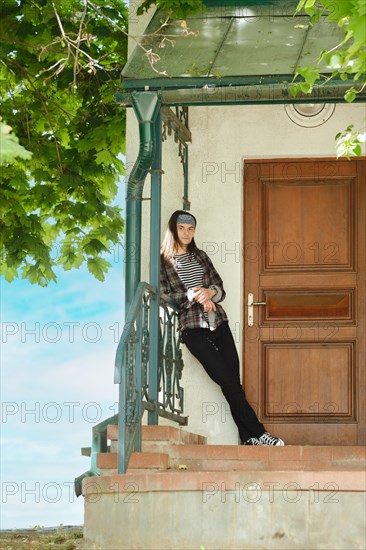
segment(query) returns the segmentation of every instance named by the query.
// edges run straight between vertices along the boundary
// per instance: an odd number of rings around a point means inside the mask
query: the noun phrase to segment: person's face
[[[193,225],[189,224],[181,223],[183,224],[177,224],[177,232],[179,243],[180,244],[182,248],[187,248],[187,247],[191,242],[194,237],[195,232],[195,228]]]

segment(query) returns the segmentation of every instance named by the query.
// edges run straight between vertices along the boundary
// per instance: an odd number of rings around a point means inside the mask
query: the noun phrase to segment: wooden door
[[[268,431],[285,439],[287,444],[352,445],[365,444],[365,326],[366,160],[301,159],[297,160],[249,161],[244,164],[244,296],[243,329],[244,385],[246,393]],[[266,304],[253,306],[253,321],[248,323],[248,296],[251,292],[254,301]]]

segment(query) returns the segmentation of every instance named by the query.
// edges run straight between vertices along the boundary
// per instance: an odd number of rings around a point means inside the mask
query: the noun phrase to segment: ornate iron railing
[[[99,469],[97,466],[97,457],[99,453],[106,452],[109,450],[107,439],[107,429],[109,425],[118,424],[118,414],[102,421],[97,425],[92,428],[92,443],[91,447],[85,447],[81,449],[82,455],[91,457],[91,464],[90,469],[74,479],[74,488],[76,496],[79,497],[82,493],[82,480],[85,478],[101,475]]]
[[[161,299],[160,304],[160,323],[159,346],[159,367],[158,371],[159,387],[159,415],[169,418],[182,424],[186,424],[186,418],[182,418],[184,411],[184,392],[180,383],[182,378],[183,366],[182,352],[179,339],[177,336],[177,308],[170,302]]]
[[[186,424],[188,419],[183,416],[184,406],[184,393],[181,383],[183,363],[177,329],[177,306],[158,297],[156,289],[142,281],[138,287],[128,313],[122,335],[117,348],[115,367],[115,382],[120,386],[118,420],[119,431],[118,440],[118,473],[125,473],[132,451],[141,451],[141,431],[143,415],[146,409],[151,415],[148,423],[155,423],[156,413],[181,424]],[[150,334],[158,334],[159,346],[156,363],[152,360]],[[152,300],[160,300],[159,317],[152,316]],[[159,323],[159,331],[154,330],[154,323]]]

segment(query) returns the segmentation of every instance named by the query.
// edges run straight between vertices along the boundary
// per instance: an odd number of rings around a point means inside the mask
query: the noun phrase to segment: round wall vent
[[[285,111],[289,118],[296,124],[300,126],[310,128],[322,125],[323,124],[328,121],[333,114],[335,109],[335,104],[325,104],[306,103],[302,104],[285,104]]]

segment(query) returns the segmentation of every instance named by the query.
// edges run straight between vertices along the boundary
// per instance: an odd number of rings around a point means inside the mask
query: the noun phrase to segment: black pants
[[[181,336],[182,341],[203,366],[210,378],[219,385],[230,407],[232,416],[238,428],[242,443],[252,437],[259,437],[265,432],[265,428],[259,421],[254,411],[246,399],[244,390],[241,385],[239,371],[239,359],[231,331],[227,322],[223,322],[215,331],[203,328],[183,330]]]

